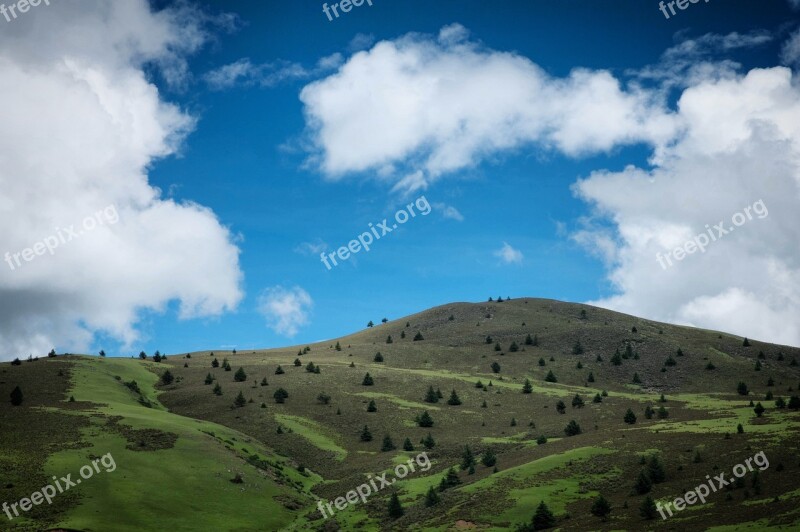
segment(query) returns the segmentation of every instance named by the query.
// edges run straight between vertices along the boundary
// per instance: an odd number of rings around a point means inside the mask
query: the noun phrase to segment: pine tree
[[[18,406],[22,404],[23,400],[23,394],[19,386],[15,386],[10,395],[11,404],[14,406]]]
[[[556,409],[559,414],[564,414],[565,412],[566,407],[565,403],[561,400],[559,400],[556,404]]]
[[[617,350],[611,359],[612,364],[616,366],[620,366],[622,363],[622,358],[620,355],[619,351]]]
[[[593,399],[593,403],[602,403],[602,398],[600,394],[598,393],[597,392]]]
[[[501,366],[495,361],[490,366],[494,374],[495,373],[499,373],[501,370]]]
[[[376,412],[377,410],[377,408],[374,400],[370,400],[370,401],[367,408],[367,412]]]
[[[533,345],[533,340],[530,334],[529,333],[526,337],[525,342],[524,340],[525,345]]]
[[[748,389],[747,385],[743,382],[739,382],[737,386],[737,391],[739,395],[747,396],[749,392]]]
[[[634,486],[635,491],[639,494],[645,494],[650,492],[652,488],[652,482],[650,478],[646,472],[643,469],[639,474],[635,483]]]
[[[220,396],[222,395],[222,391],[221,387],[218,382],[214,387],[213,392],[214,394],[218,396]]]
[[[593,374],[593,372],[589,372],[591,373],[588,375],[587,381],[593,383],[595,382],[595,378]]]
[[[583,354],[584,353],[584,349],[580,342],[580,340],[577,340],[572,349],[572,354],[577,355]]]
[[[306,372],[310,373],[314,373],[315,369],[315,366],[312,361],[309,361],[305,368]]]
[[[377,352],[374,357],[374,362],[380,363],[385,361],[381,353],[379,352]]]
[[[453,406],[457,406],[462,404],[455,390],[453,389],[451,393],[451,395],[447,402],[447,404]]]
[[[632,379],[632,383],[635,384],[641,384],[641,380],[637,373],[635,372],[633,377]]]
[[[421,333],[422,332],[417,332],[415,336],[414,336],[412,340],[415,341],[421,341],[425,339]]]
[[[437,403],[439,399],[439,398],[436,393],[430,385],[429,388],[425,396],[425,397],[424,401],[428,403]]]
[[[655,412],[651,406],[647,405],[645,409],[644,414],[646,419],[652,419],[653,416]]]
[[[161,381],[164,385],[168,385],[172,383],[174,381],[174,377],[172,373],[168,370],[166,370],[161,376]]]
[[[437,386],[437,392],[436,390],[437,396],[440,399],[444,398],[443,397],[443,395],[440,389]],[[493,386],[492,385],[490,380],[489,386]]]
[[[234,404],[237,407],[241,407],[245,406],[247,401],[246,400],[241,390],[235,399]]]
[[[388,335],[386,341],[387,345],[388,344],[394,343],[393,342],[391,335]]]
[[[335,347],[336,352],[337,351],[341,351],[342,349],[340,344],[337,340]]]
[[[541,501],[535,512],[531,522],[532,528],[535,531],[553,528],[557,525],[557,521],[554,515],[543,501]]]
[[[532,393],[532,389],[533,389],[531,382],[526,377],[526,380],[523,386],[522,391],[523,394],[528,394]]]
[[[757,417],[761,417],[765,409],[762,404],[759,402],[755,405],[754,412],[756,413]]]
[[[552,371],[551,369],[546,376],[545,379],[546,382],[556,383],[558,382],[556,377]]]
[[[578,361],[576,365],[576,369],[583,369],[583,365],[581,361]]]
[[[491,449],[486,449],[481,458],[481,464],[487,467],[492,467],[496,465],[497,460],[496,456]]]
[[[413,451],[414,449],[413,443],[411,442],[410,438],[406,437],[404,441],[403,446],[403,450],[406,451]]]
[[[405,513],[403,509],[398,496],[396,492],[393,492],[388,505],[388,513],[390,518],[395,519],[402,517]]]
[[[575,408],[582,408],[585,404],[583,399],[582,398],[579,394],[577,394],[573,397],[572,402],[572,407]]]
[[[568,436],[572,436],[580,434],[582,432],[580,427],[575,420],[571,420],[567,425],[564,430],[565,434]]]
[[[373,379],[370,375],[369,373],[366,373],[362,383],[363,386],[370,386],[374,385],[374,383]]]
[[[596,516],[604,520],[611,512],[611,507],[608,501],[600,494],[595,500],[592,505],[591,509],[591,513]]]
[[[417,417],[417,422],[418,426],[425,428],[429,428],[433,426],[434,423],[432,418],[428,412],[424,411],[422,414]]]
[[[302,363],[300,359],[298,358],[296,358],[293,364],[294,364],[295,367],[299,367],[302,366]]]
[[[434,506],[440,502],[440,498],[435,489],[431,486],[426,494],[425,499],[425,506],[430,507]]]
[[[276,402],[277,403],[281,404],[285,402],[285,399],[287,399],[289,395],[287,391],[283,388],[279,388],[274,392],[273,396]]]
[[[435,441],[430,432],[428,434],[422,441],[423,446],[427,449],[431,449],[435,447]]]
[[[493,340],[491,336],[486,336],[485,341],[486,344],[492,344],[493,342]]]
[[[650,478],[653,483],[657,484],[666,481],[666,474],[662,465],[657,455],[652,455],[649,462],[648,467],[648,473]]]
[[[540,367],[544,367],[546,364],[545,359],[540,357],[538,364]]]
[[[276,376],[277,375],[284,374],[285,372],[279,364],[275,371]]]
[[[394,445],[392,440],[389,434],[386,434],[383,440],[381,450],[382,452],[386,452],[391,451],[396,449],[396,446]]]
[[[751,345],[747,337],[745,337],[742,345],[745,347],[749,347]]]
[[[219,363],[217,359],[215,358],[214,357],[211,364],[212,368],[217,368],[219,367]]]
[[[446,474],[442,479],[439,485],[439,490],[440,492],[457,485],[461,484],[460,478],[454,468],[451,467]]]
[[[516,344],[513,340],[509,347],[509,352],[517,352],[519,349],[518,345]]]
[[[534,347],[539,345],[539,343],[538,338],[536,334],[534,334],[532,346],[533,345]]]
[[[261,386],[268,386],[268,383],[266,377],[264,377],[261,382],[260,385]]]
[[[632,410],[629,408],[626,413],[624,417],[625,424],[626,423],[631,424],[635,424],[636,422],[636,417]]]
[[[366,424],[360,434],[360,440],[363,442],[368,442],[372,440],[372,435],[367,426]]]
[[[234,379],[237,382],[244,382],[247,380],[247,376],[245,371],[244,371],[242,367],[240,367],[235,374]]]
[[[647,496],[642,502],[640,506],[640,513],[641,517],[647,520],[651,520],[655,518],[657,513],[657,507],[655,503],[651,497]]]

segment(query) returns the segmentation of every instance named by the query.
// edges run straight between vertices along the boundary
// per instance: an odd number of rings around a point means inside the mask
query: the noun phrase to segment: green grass
[[[302,437],[321,450],[333,453],[336,460],[343,461],[347,456],[347,450],[338,445],[333,438],[325,434],[323,427],[319,424],[312,420],[304,417],[284,414],[276,414],[275,418],[277,422],[286,427],[291,429],[294,433]]]

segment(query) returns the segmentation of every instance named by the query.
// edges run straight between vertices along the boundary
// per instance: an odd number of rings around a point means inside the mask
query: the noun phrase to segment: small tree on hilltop
[[[421,427],[428,428],[432,427],[434,423],[432,418],[428,412],[424,411],[421,415],[418,416],[416,420],[417,424]]]
[[[377,352],[374,357],[374,362],[380,363],[384,362],[384,358],[380,352]]]
[[[545,379],[546,382],[554,383],[558,382],[556,377],[552,371],[551,369],[546,376]]]
[[[22,404],[23,400],[23,394],[19,386],[15,386],[10,395],[11,404],[14,406],[18,406]]]
[[[585,404],[583,399],[582,398],[579,394],[577,394],[573,397],[572,402],[572,407],[575,408],[582,408]]]
[[[370,386],[374,385],[374,381],[372,377],[371,377],[369,373],[366,373],[362,382],[363,387],[364,386]]]
[[[374,400],[370,400],[370,401],[367,408],[367,412],[373,413],[371,412],[376,412],[377,410],[376,404]]]
[[[492,467],[496,465],[497,460],[496,456],[491,449],[487,449],[483,454],[481,458],[481,462],[484,466],[488,467]]]
[[[277,375],[284,374],[285,372],[279,364],[275,371],[276,376]]]
[[[430,507],[434,506],[440,502],[440,498],[433,486],[430,486],[426,494],[425,499],[425,506]]]
[[[276,402],[277,403],[281,404],[285,402],[285,399],[287,399],[289,395],[287,391],[283,388],[279,388],[274,392],[273,396]]]
[[[591,509],[591,513],[596,516],[599,517],[605,521],[607,517],[611,512],[611,507],[609,502],[600,494],[595,500],[592,505]]]
[[[204,383],[205,385],[209,385],[213,383],[214,379],[214,377],[209,373],[208,373],[205,379]]]
[[[473,454],[469,446],[467,444],[462,452],[461,470],[466,470],[474,466],[476,462]]]
[[[396,449],[396,446],[394,445],[392,440],[389,434],[386,434],[383,440],[381,450],[383,452],[388,452]]]
[[[389,335],[388,337],[387,335],[386,343],[389,344],[393,343],[393,341],[391,335]]]
[[[451,393],[451,395],[447,402],[448,405],[454,406],[461,405],[462,403],[455,390],[453,389]]]
[[[235,399],[234,404],[237,407],[241,407],[245,406],[247,401],[246,400],[241,390]]]
[[[367,325],[368,328],[372,328],[374,325],[373,321],[371,320],[370,320]]]
[[[215,358],[214,357],[211,364],[212,368],[218,368],[220,364],[219,365],[219,361]]]
[[[531,382],[526,378],[525,382],[522,389],[522,393],[524,394],[528,394],[532,393],[532,389],[533,389]]]
[[[439,398],[432,386],[428,386],[430,387],[426,393],[424,401],[428,403],[437,403],[439,400]]]
[[[234,380],[237,382],[245,382],[247,379],[247,375],[245,371],[244,371],[242,367],[240,367],[237,371],[234,376]]]
[[[575,420],[571,420],[567,425],[564,430],[565,434],[568,436],[573,436],[581,434],[581,428]]]
[[[302,363],[300,359],[298,358],[297,357],[293,363],[295,367],[298,367],[302,366]]]

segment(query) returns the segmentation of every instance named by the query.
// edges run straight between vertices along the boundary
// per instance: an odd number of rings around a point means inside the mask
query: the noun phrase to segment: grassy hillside
[[[324,343],[243,353],[207,352],[173,355],[161,362],[67,356],[0,366],[0,396],[7,398],[17,384],[25,393],[22,405],[0,404],[0,467],[4,502],[13,503],[43,486],[52,476],[75,472],[92,459],[111,452],[118,469],[98,475],[8,524],[14,530],[57,526],[81,530],[159,530],[165,528],[203,530],[447,530],[473,527],[503,531],[530,520],[541,500],[553,511],[562,530],[720,529],[792,529],[800,523],[799,411],[775,406],[775,400],[800,394],[799,348],[767,344],[720,333],[657,323],[592,307],[547,300],[521,299],[500,302],[449,304]],[[730,469],[763,450],[770,466],[709,497],[705,505],[695,505],[666,519],[644,520],[639,507],[647,495],[663,503]],[[324,519],[317,508],[317,500],[332,501],[384,471],[391,480],[397,466],[425,451],[432,465],[426,472],[419,468],[374,495]],[[663,465],[666,477],[646,495],[634,492],[633,485],[654,455]],[[455,465],[461,484],[439,492],[440,502],[427,508],[424,495]],[[590,509],[600,494],[611,503],[611,514],[603,521]],[[388,516],[387,502],[395,491],[406,513],[395,520]],[[473,472],[459,470],[465,444],[479,460]],[[489,449],[497,456],[496,466],[482,466],[479,458]],[[420,428],[414,419],[428,411],[434,426]],[[568,437],[563,429],[573,419],[582,433]],[[444,396],[435,403],[425,402],[429,386]],[[281,387],[289,393],[284,403],[277,403],[273,394]],[[167,369],[176,378],[168,385],[158,380]],[[761,418],[755,415],[750,400],[766,407]],[[426,450],[420,442],[430,434],[436,445]],[[386,434],[397,448],[381,451]],[[622,420],[629,409],[637,416],[634,424]],[[747,383],[748,396],[736,392],[739,382]],[[241,383],[234,378],[240,367],[247,376]],[[447,404],[454,390],[461,404]],[[362,442],[365,424],[373,438]],[[402,450],[407,437],[415,449]],[[126,385],[135,379],[139,394]],[[522,393],[527,378],[532,393]],[[240,392],[246,404],[234,405]],[[363,385],[368,372],[374,384]],[[545,381],[550,371],[557,382]]]

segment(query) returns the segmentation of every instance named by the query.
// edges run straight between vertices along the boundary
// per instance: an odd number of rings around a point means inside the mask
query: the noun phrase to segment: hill
[[[0,395],[6,399],[17,385],[24,394],[22,405],[0,404],[0,466],[4,502],[13,503],[45,485],[53,475],[74,473],[91,460],[111,452],[117,469],[101,473],[6,524],[12,529],[41,529],[46,526],[86,530],[225,530],[446,529],[475,527],[502,531],[530,521],[542,500],[554,514],[562,530],[680,528],[691,530],[736,530],[796,527],[800,520],[797,452],[800,417],[796,408],[778,408],[774,401],[800,395],[799,348],[774,345],[716,332],[658,323],[589,306],[538,299],[515,299],[499,302],[448,304],[323,343],[242,353],[210,351],[171,355],[162,361],[65,356],[0,366]],[[646,521],[639,509],[647,496],[663,506],[724,471],[726,475],[749,458],[752,470],[690,509]],[[390,485],[370,495],[336,505],[336,499],[385,472]],[[459,483],[438,492],[438,503],[429,507],[424,502],[430,487],[437,487],[452,467]],[[386,507],[393,492],[397,494],[405,515],[391,519]],[[605,521],[591,511],[600,493],[611,505]],[[479,462],[461,471],[466,445]],[[752,457],[762,452],[770,465],[752,468]],[[568,436],[564,429],[573,420],[581,433]],[[279,387],[289,395],[281,403],[274,396]],[[433,426],[418,426],[426,411]],[[760,417],[753,410],[757,402],[766,409]],[[365,426],[373,439],[362,442]],[[636,422],[624,421],[630,409]],[[166,370],[175,378],[163,383]],[[407,438],[413,449],[402,449]]]

